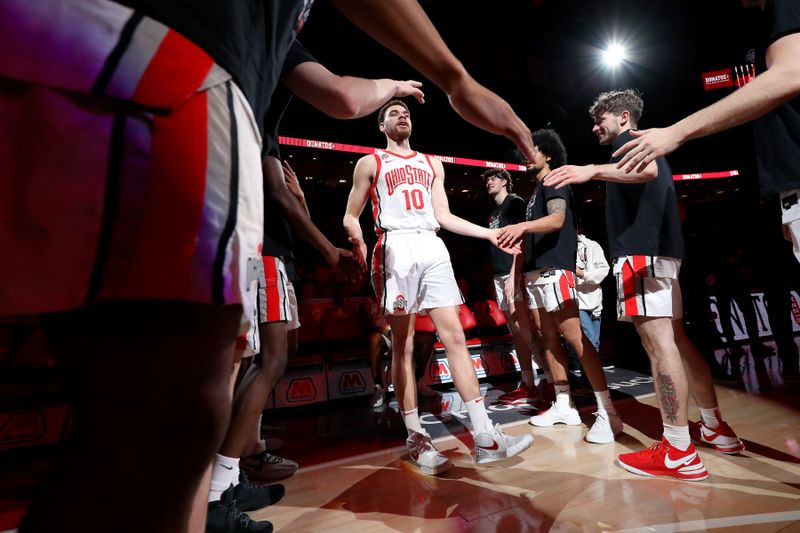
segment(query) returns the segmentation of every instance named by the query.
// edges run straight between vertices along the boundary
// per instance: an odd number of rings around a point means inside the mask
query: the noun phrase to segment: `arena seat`
[[[323,318],[327,310],[335,307],[334,299],[315,299],[311,300],[301,300],[298,305],[298,312],[301,325],[298,332],[299,354],[304,355],[312,353],[317,353],[321,351],[323,339],[322,332],[322,326]]]
[[[420,331],[424,332],[435,333],[436,329],[430,317],[426,314],[417,314],[415,321],[415,331]]]
[[[506,319],[504,314],[500,309],[496,301],[487,299],[473,302],[472,306],[474,310],[478,328],[480,333],[480,337],[484,343],[491,344],[513,342],[513,339],[508,329]]]
[[[482,342],[480,338],[476,336],[477,320],[471,309],[465,304],[461,304],[459,307],[459,317],[462,328],[465,334],[467,347],[470,348],[476,348],[481,346]]]
[[[365,328],[365,321],[362,316],[362,306],[358,303],[354,305],[342,305],[329,308],[325,311],[321,321],[321,338],[327,359],[345,359],[357,357],[367,357],[369,329]]]

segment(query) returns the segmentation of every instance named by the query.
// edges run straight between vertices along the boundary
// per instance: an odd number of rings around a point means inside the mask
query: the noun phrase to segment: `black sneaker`
[[[246,471],[249,478],[257,482],[273,482],[292,476],[299,466],[297,463],[293,461],[264,451],[264,452],[253,454],[240,460],[240,468]]]
[[[232,488],[226,489],[233,492],[232,498],[236,501],[238,509],[246,512],[260,509],[276,503],[281,500],[285,493],[285,488],[283,484],[276,484],[267,486],[254,484],[250,482],[245,472],[240,469],[239,484]]]
[[[237,507],[236,501],[233,498],[233,491],[229,489],[223,492],[220,500],[208,503],[208,510],[206,526],[206,533],[248,533],[252,532],[267,533],[272,533],[273,529],[271,522],[267,521],[254,521]]]

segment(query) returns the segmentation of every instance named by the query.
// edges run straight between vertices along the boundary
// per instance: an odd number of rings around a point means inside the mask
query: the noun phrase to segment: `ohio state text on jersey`
[[[383,149],[374,154],[377,166],[371,190],[371,195],[376,234],[380,235],[387,231],[397,230],[418,229],[437,231],[440,227],[435,217],[431,199],[431,191],[435,174],[429,156],[416,152],[403,156]]]

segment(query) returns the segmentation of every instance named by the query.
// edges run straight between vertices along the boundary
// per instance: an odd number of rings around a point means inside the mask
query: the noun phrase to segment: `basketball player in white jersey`
[[[376,294],[389,319],[392,335],[392,380],[408,434],[407,445],[411,459],[425,474],[436,475],[452,467],[449,459],[437,451],[421,424],[417,408],[417,395],[413,365],[413,340],[415,315],[423,310],[430,316],[445,347],[454,383],[467,407],[474,434],[476,463],[486,463],[513,456],[527,449],[533,442],[533,435],[507,436],[498,425],[493,427],[487,413],[459,319],[458,306],[463,302],[453,272],[448,251],[436,232],[441,227],[458,234],[486,239],[497,245],[496,231],[475,225],[452,214],[446,197],[443,166],[439,160],[411,150],[409,140],[412,127],[408,108],[401,100],[391,100],[378,113],[379,128],[387,137],[387,149],[361,158],[356,165],[352,186],[343,223],[354,248],[354,255],[365,263],[367,251],[359,221],[359,217],[370,195],[378,240],[372,258],[371,273]]]

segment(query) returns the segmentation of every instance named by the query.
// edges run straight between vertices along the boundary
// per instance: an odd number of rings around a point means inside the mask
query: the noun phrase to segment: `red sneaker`
[[[745,446],[729,425],[723,421],[717,428],[710,428],[701,421],[696,423],[690,422],[690,434],[693,441],[703,443],[709,444],[722,453],[727,454],[737,454],[745,450]]]
[[[498,402],[501,403],[510,405],[525,404],[535,404],[539,399],[538,389],[535,387],[529,387],[523,383],[518,388],[514,390],[502,395],[498,398]]]
[[[667,439],[662,437],[662,441],[653,445],[648,449],[637,452],[622,454],[618,457],[618,461],[621,466],[632,473],[648,476],[668,476],[687,481],[700,481],[708,478],[708,472],[697,453],[692,443],[686,451],[680,451],[671,446]]]

